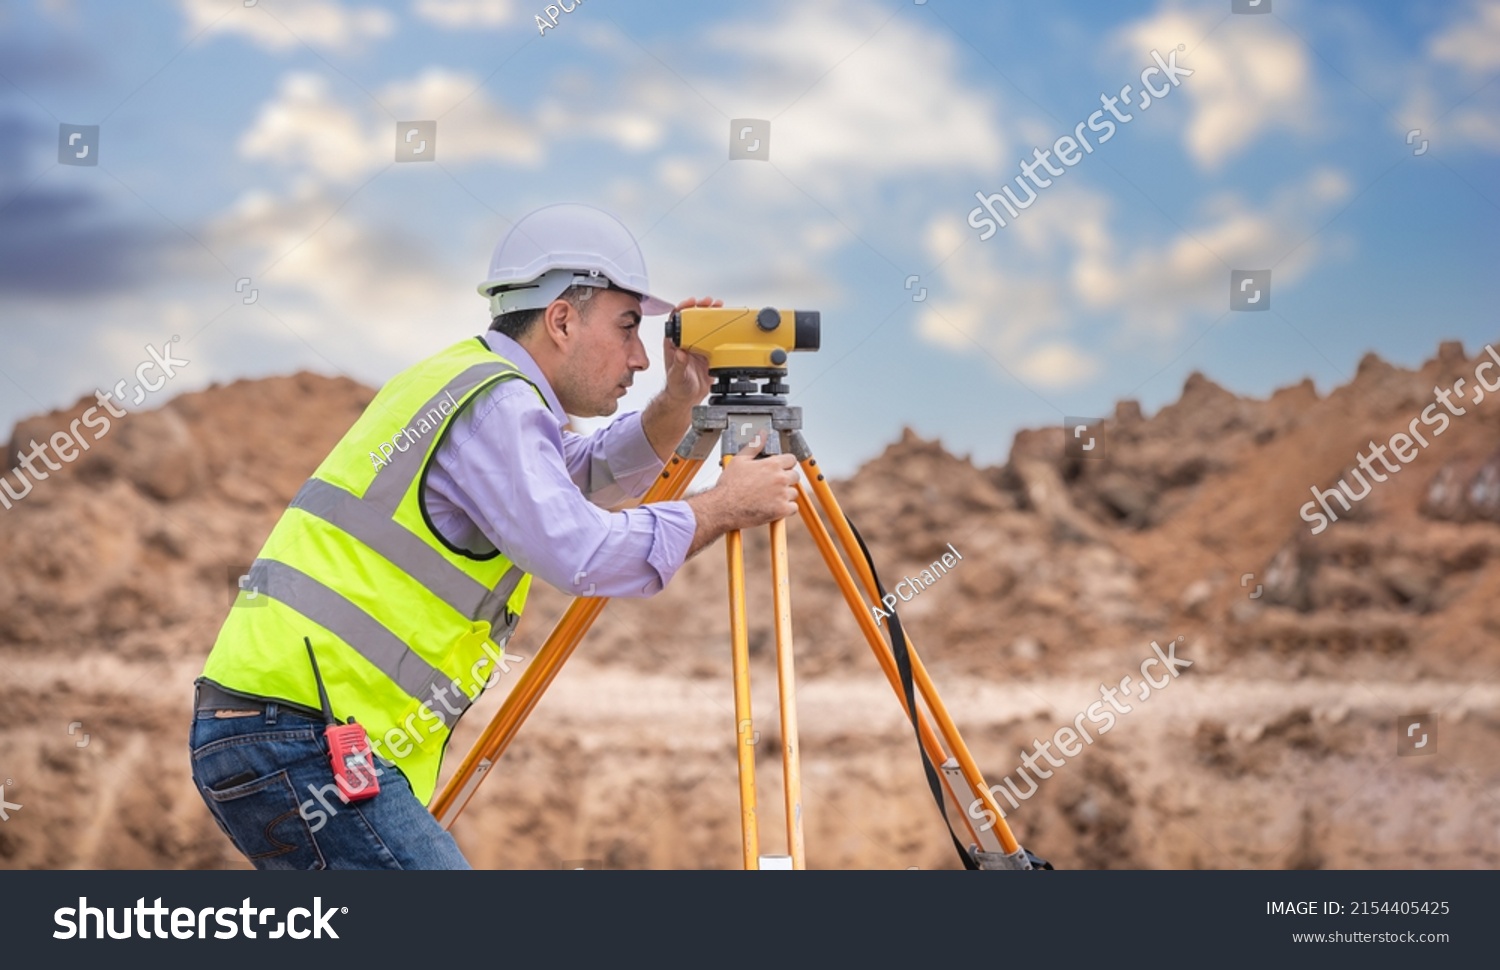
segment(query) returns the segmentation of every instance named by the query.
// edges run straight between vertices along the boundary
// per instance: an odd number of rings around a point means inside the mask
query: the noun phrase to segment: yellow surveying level
[[[765,454],[794,454],[808,482],[797,484],[798,516],[811,536],[915,731],[929,786],[966,869],[1052,869],[1019,845],[894,611],[873,611],[886,596],[864,544],[843,512],[803,436],[801,408],[786,406],[785,362],[788,351],[818,349],[818,312],[690,307],[672,314],[666,335],[678,345],[706,352],[717,381],[707,404],[694,408],[693,425],[642,502],[679,500],[717,442],[724,463],[759,434],[765,438]],[[742,533],[726,532],[729,622],[741,810],[744,869],[805,868],[786,524],[784,518],[769,525],[787,855],[761,855],[757,816]],[[431,809],[444,828],[450,828],[606,604],[608,599],[579,597],[569,606]],[[993,819],[993,826],[976,824],[975,818]],[[976,815],[963,809],[969,805],[984,809]],[[890,636],[889,644],[881,633],[882,621]]]
[[[735,308],[700,307],[673,311],[665,326],[666,335],[678,347],[699,352],[709,359],[710,372],[759,370],[784,372],[788,354],[793,351],[816,351],[820,345],[820,315],[817,311]]]

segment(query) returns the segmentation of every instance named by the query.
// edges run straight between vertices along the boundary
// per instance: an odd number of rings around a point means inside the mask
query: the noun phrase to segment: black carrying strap
[[[894,606],[889,611],[888,625],[892,650],[898,669],[911,723],[916,734],[919,752],[930,789],[954,846],[966,869],[979,870],[979,865],[954,831],[945,804],[940,777],[936,768],[931,762],[922,744],[911,664],[909,646]],[[860,533],[845,514],[844,519],[859,545],[874,580],[882,608],[887,594],[880,580],[870,553]]]

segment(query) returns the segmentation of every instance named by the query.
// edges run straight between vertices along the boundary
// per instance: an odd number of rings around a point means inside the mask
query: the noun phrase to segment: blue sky
[[[824,349],[792,358],[791,385],[822,463],[845,475],[909,427],[985,464],[1003,459],[1015,430],[1110,413],[1116,399],[1135,396],[1149,413],[1174,399],[1194,369],[1237,392],[1261,396],[1310,376],[1322,392],[1347,380],[1366,351],[1414,366],[1451,338],[1473,351],[1498,336],[1493,309],[1500,300],[1500,2],[1422,4],[1270,1],[1271,14],[1232,14],[1230,0],[1143,3],[823,2],[640,3],[586,0],[540,35],[535,18],[547,6],[515,0],[44,2],[0,6],[0,318],[9,351],[0,357],[0,426],[117,383],[169,338],[190,363],[150,403],[213,383],[309,369],[377,385],[414,360],[485,328],[485,302],[474,293],[496,239],[525,211],[558,200],[584,201],[615,211],[639,236],[657,292],[821,310]],[[985,240],[967,221],[970,210],[1092,113],[1154,63],[1152,51],[1192,72],[1038,193],[1034,203]],[[1272,270],[1269,312],[1229,312],[1230,270]],[[436,120],[435,162],[394,163],[398,121]],[[732,118],[770,121],[769,161],[729,159]],[[59,125],[99,125],[96,165],[59,165]],[[625,403],[638,408],[659,384],[659,358]],[[658,358],[660,317],[647,322],[648,344]]]

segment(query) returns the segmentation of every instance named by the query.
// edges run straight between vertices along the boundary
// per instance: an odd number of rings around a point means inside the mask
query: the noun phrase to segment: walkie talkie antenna
[[[327,724],[332,725],[337,723],[332,711],[330,702],[318,666],[310,638],[305,636],[304,640],[315,677],[323,713]]]
[[[326,721],[325,733],[332,772],[341,798],[346,802],[368,799],[379,794],[379,768],[375,765],[371,745],[364,728],[354,722],[352,716],[348,724],[342,725],[335,719],[309,636],[304,638],[317,686],[323,713]]]

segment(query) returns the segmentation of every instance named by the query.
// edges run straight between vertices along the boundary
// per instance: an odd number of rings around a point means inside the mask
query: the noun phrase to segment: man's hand
[[[664,338],[663,350],[667,373],[663,395],[673,406],[690,408],[702,401],[709,391],[711,381],[708,372],[708,361],[706,357],[675,346],[670,339]],[[724,301],[707,297],[682,301],[675,307],[677,311],[694,307],[722,307]]]
[[[692,408],[706,397],[711,386],[707,357],[674,346],[670,340],[663,338],[663,352],[667,373],[664,388],[647,406],[642,413],[643,429],[654,450],[663,461],[667,461],[690,427]],[[719,307],[723,305],[722,299],[705,298],[683,300],[676,307],[676,311],[693,307]]]
[[[687,500],[694,512],[697,525],[689,550],[689,557],[727,531],[748,529],[784,518],[796,512],[797,461],[789,454],[771,455],[757,460],[764,440],[758,436],[726,464],[716,486]]]

